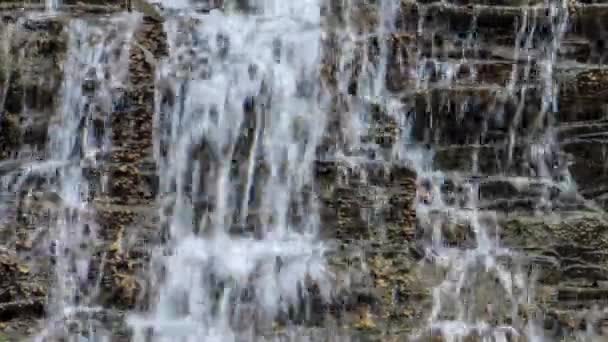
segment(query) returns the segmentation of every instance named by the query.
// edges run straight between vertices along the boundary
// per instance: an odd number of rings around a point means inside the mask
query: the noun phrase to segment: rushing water
[[[465,38],[461,58],[422,54],[421,49],[408,51],[409,61],[398,60],[399,56],[390,55],[389,39],[379,39],[375,50],[379,58],[368,52],[375,42],[365,36],[387,37],[396,32],[397,1],[383,0],[378,5],[379,17],[375,28],[360,34],[360,19],[354,15],[346,24],[341,47],[339,94],[353,93],[348,88],[352,84],[353,66],[360,57],[362,68],[356,79],[356,97],[349,97],[346,108],[351,124],[344,126],[350,142],[351,161],[358,151],[373,150],[374,158],[390,164],[407,164],[418,173],[418,198],[416,206],[418,229],[424,232],[427,258],[445,277],[432,291],[433,304],[430,315],[411,338],[422,341],[430,340],[432,336],[440,336],[449,342],[475,337],[485,341],[506,341],[522,337],[529,341],[544,341],[540,316],[521,319],[523,311],[535,304],[534,275],[526,270],[531,260],[500,244],[500,212],[482,208],[480,187],[493,178],[515,184],[523,192],[535,189],[536,205],[531,208],[535,213],[550,213],[552,208],[551,193],[558,189],[564,195],[576,193],[576,188],[560,156],[553,126],[557,109],[554,67],[561,40],[568,24],[567,3],[560,1],[548,1],[537,6],[522,9],[514,50],[517,58],[526,60],[524,69],[515,63],[510,80],[506,87],[493,94],[500,102],[491,111],[474,114],[485,116],[483,125],[475,131],[460,133],[464,135],[478,135],[481,141],[486,140],[489,125],[509,120],[509,138],[504,148],[508,151],[504,166],[494,174],[484,174],[479,165],[481,144],[471,150],[469,168],[448,173],[436,168],[434,161],[436,149],[451,147],[440,127],[415,125],[431,115],[448,115],[443,113],[432,113],[432,91],[474,85],[477,81],[474,61],[467,59],[478,46],[473,37]],[[370,125],[362,103],[376,103],[399,124],[402,134],[389,153],[376,146],[368,146],[361,138]],[[427,108],[415,107],[416,102],[387,90],[387,79],[397,74],[406,74],[412,81],[413,99],[422,93],[427,103]],[[526,92],[537,90],[543,98],[537,117],[529,131],[522,129],[522,112],[526,105]],[[454,246],[445,240],[444,234],[453,230],[469,231],[466,246]],[[528,168],[514,168],[514,148],[526,140],[530,142],[524,152]],[[473,120],[470,108],[474,108],[476,98],[471,98],[458,106],[455,100],[453,104],[462,120]],[[416,28],[422,41],[428,31],[432,37],[435,22],[426,24],[427,17],[422,14]],[[506,103],[519,100],[518,110],[514,118],[504,118]],[[537,81],[530,73],[532,62],[538,65]],[[464,66],[469,70],[464,80],[458,76]],[[368,41],[357,52],[357,42]],[[397,64],[400,69],[390,69],[388,64]],[[469,32],[476,32],[474,20]],[[354,3],[347,11],[356,12]],[[539,32],[548,26],[548,34]],[[538,89],[528,89],[536,82]]]
[[[479,84],[474,52],[480,48],[474,36],[476,21],[472,21],[468,36],[462,38],[462,57],[424,52],[423,43],[409,47],[406,58],[396,52],[388,37],[398,37],[403,26],[415,27],[418,39],[433,39],[433,19],[421,14],[418,23],[400,23],[401,0],[381,0],[371,3],[353,0],[274,0],[224,1],[221,10],[214,1],[200,2],[166,0],[161,3],[165,17],[163,25],[168,41],[168,55],[155,64],[154,155],[159,182],[157,199],[161,243],[147,246],[151,256],[145,277],[151,285],[143,311],[131,311],[126,319],[136,341],[254,341],[274,334],[279,326],[288,330],[296,341],[297,327],[319,319],[315,304],[331,302],[337,284],[325,256],[331,245],[321,239],[320,203],[315,193],[314,162],[323,157],[354,167],[370,162],[409,167],[417,172],[418,195],[415,205],[417,226],[426,255],[421,264],[443,275],[431,291],[432,309],[409,339],[424,341],[440,335],[447,341],[461,341],[471,337],[500,342],[522,337],[527,341],[544,341],[540,317],[522,318],[524,311],[535,303],[535,276],[527,256],[505,247],[499,239],[502,212],[491,208],[480,193],[488,181],[507,182],[534,196],[531,214],[551,213],[555,204],[555,188],[563,195],[576,194],[576,187],[561,156],[554,126],[558,107],[554,65],[569,20],[566,0],[548,0],[534,7],[523,8],[515,30],[514,65],[507,84]],[[21,173],[5,175],[2,180],[13,191],[28,189],[32,177],[44,179],[46,196],[30,190],[25,199],[44,197],[55,206],[50,222],[48,243],[54,264],[53,287],[47,308],[49,319],[37,340],[48,341],[64,336],[104,341],[112,336],[84,325],[77,334],[61,322],[74,320],[77,313],[97,311],[101,274],[91,275],[92,257],[99,241],[92,199],[107,189],[90,189],[85,171],[100,167],[100,155],[111,150],[109,117],[99,129],[98,113],[114,113],[118,92],[127,82],[130,42],[141,21],[138,15],[122,14],[98,22],[72,18],[67,26],[68,42],[59,104],[49,128],[45,160],[20,168]],[[435,116],[452,111],[463,121],[476,114],[482,123],[464,135],[478,139],[470,146],[468,167],[453,171],[437,167],[436,156],[455,145]],[[476,87],[489,89],[496,105],[478,114],[474,95],[463,101],[443,98],[445,113],[433,109],[434,91]],[[508,132],[503,145],[504,159],[492,174],[484,170],[482,151],[491,134],[489,126],[498,126]],[[397,124],[397,139],[389,148],[375,143],[368,136],[375,123],[369,109],[372,104]],[[333,53],[337,78],[332,86],[322,75],[323,57]],[[524,120],[530,95],[541,97],[535,120]],[[454,246],[445,236],[456,229],[469,236],[465,246]],[[336,331],[311,340],[345,340]],[[332,114],[341,118],[339,131],[329,131]],[[340,135],[335,146],[325,147],[327,135]],[[58,0],[46,0],[48,11],[57,9]],[[405,82],[405,89],[395,90],[397,82]],[[508,118],[506,107],[517,108]]]
[[[319,220],[318,204],[310,192],[313,185],[313,164],[326,121],[325,95],[317,82],[319,71],[320,9],[317,0],[290,2],[269,0],[249,3],[255,8],[237,8],[197,15],[186,9],[183,15],[168,18],[165,24],[169,45],[169,57],[160,64],[157,77],[156,136],[155,154],[160,178],[160,203],[171,215],[160,214],[167,242],[154,253],[151,276],[159,286],[150,312],[131,320],[137,332],[135,341],[143,341],[151,335],[154,341],[172,341],[180,337],[184,341],[223,341],[271,331],[274,320],[286,315],[305,315],[307,290],[313,283],[317,285],[323,297],[328,297],[328,274],[323,257],[323,244],[318,240]],[[171,8],[172,1],[163,4]]]
[[[485,178],[500,177],[519,186],[521,190],[539,189],[534,212],[551,212],[550,190],[556,188],[566,194],[575,191],[569,175],[562,167],[553,126],[556,109],[556,89],[553,71],[560,42],[568,22],[567,3],[560,1],[548,1],[536,8],[523,9],[520,26],[516,39],[518,43],[525,41],[524,48],[514,47],[516,55],[521,53],[527,60],[522,82],[518,82],[518,66],[514,64],[512,75],[504,96],[517,98],[515,92],[520,90],[521,106],[526,106],[525,102],[527,88],[533,81],[529,73],[531,60],[529,50],[532,40],[540,41],[536,47],[540,52],[534,60],[539,66],[538,79],[542,103],[536,120],[529,131],[522,130],[520,112],[509,123],[508,157],[504,169],[499,169],[496,175],[484,175],[479,165],[479,147],[471,151],[471,170],[461,170],[456,174],[448,175],[423,163],[415,165],[424,197],[417,205],[417,215],[420,225],[431,232],[430,245],[436,265],[444,270],[445,278],[433,291],[433,308],[427,323],[428,332],[421,332],[418,337],[424,339],[425,334],[437,334],[451,341],[473,336],[489,341],[504,341],[522,337],[529,341],[543,341],[541,316],[522,319],[524,311],[535,303],[535,274],[524,269],[531,261],[500,244],[500,213],[482,208],[480,190]],[[467,248],[445,246],[443,236],[446,226],[450,229],[468,229],[473,232],[468,242],[473,247]],[[529,138],[530,143],[526,149],[529,168],[514,172],[512,167],[514,146]],[[465,59],[442,64],[442,76],[451,84],[460,66],[466,63]],[[536,20],[544,10],[541,6],[548,8],[549,36],[536,35]],[[488,117],[487,122],[504,120],[501,107],[482,114]],[[488,128],[481,128],[480,139],[485,141]],[[445,184],[451,184],[456,191],[442,191]],[[419,70],[424,70],[427,60],[421,58]],[[470,80],[475,82],[474,71]]]
[[[52,13],[58,10],[60,4],[60,0],[45,0],[45,7],[47,11]]]
[[[93,189],[85,177],[86,169],[101,168],[101,152],[108,150],[110,133],[109,117],[101,122],[97,120],[100,113],[111,113],[118,102],[117,90],[125,87],[129,53],[129,43],[139,22],[139,15],[121,15],[98,23],[75,19],[70,22],[66,29],[68,44],[66,59],[63,65],[64,74],[60,94],[60,100],[48,128],[48,141],[44,161],[23,166],[19,173],[6,175],[3,180],[13,188],[19,190],[29,189],[23,199],[26,209],[48,212],[49,220],[48,231],[37,233],[47,237],[45,243],[54,266],[53,284],[48,303],[49,324],[36,339],[43,340],[69,334],[65,329],[67,325],[56,323],[73,320],[80,311],[94,309],[99,290],[101,274],[91,276],[91,258],[95,250],[99,248],[94,208],[91,202],[94,196],[103,193],[103,188]]]

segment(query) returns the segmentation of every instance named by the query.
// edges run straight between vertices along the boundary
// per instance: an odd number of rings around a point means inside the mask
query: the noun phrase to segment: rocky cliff
[[[446,273],[423,247],[433,237],[416,219],[416,201],[420,201],[421,189],[415,170],[408,166],[370,161],[355,165],[326,155],[335,148],[348,148],[346,99],[357,95],[339,64],[339,36],[346,26],[364,38],[354,45],[352,74],[362,73],[362,58],[378,57],[381,45],[387,49],[386,86],[407,110],[397,119],[372,99],[363,100],[370,123],[361,138],[389,152],[403,133],[405,120],[411,123],[412,143],[434,150],[432,165],[450,176],[440,189],[446,199],[457,198],[463,178],[478,183],[479,209],[491,211],[502,243],[521,255],[516,262],[534,282],[534,301],[517,313],[524,319],[539,319],[549,340],[574,340],[578,336],[607,337],[605,304],[608,297],[608,223],[606,219],[606,115],[608,107],[608,70],[603,65],[608,55],[608,4],[601,1],[567,1],[565,8],[567,20],[553,60],[540,60],[558,24],[551,20],[549,3],[540,1],[463,0],[437,1],[395,1],[398,10],[394,33],[377,36],[378,9],[375,1],[352,1],[348,7],[341,1],[328,1],[323,11],[327,33],[323,82],[336,93],[328,131],[315,166],[316,189],[311,189],[321,202],[322,236],[332,247],[327,256],[335,277],[333,300],[324,304],[311,299],[312,317],[305,322],[310,329],[326,328],[364,340],[392,341],[408,339],[412,331],[422,326],[433,305],[430,293]],[[35,323],[49,316],[48,298],[54,286],[51,273],[55,261],[49,251],[48,229],[58,200],[45,191],[45,180],[30,171],[44,158],[49,128],[55,119],[68,43],[66,28],[74,18],[104,26],[125,4],[121,1],[64,1],[62,13],[49,17],[29,17],[39,6],[30,2],[0,1],[0,173],[3,177],[0,271],[0,339],[18,340],[37,331]],[[92,246],[91,279],[98,279],[96,302],[109,310],[96,317],[100,329],[116,330],[116,339],[128,336],[123,323],[125,311],[146,309],[151,280],[145,276],[150,256],[147,245],[161,243],[165,237],[159,220],[158,181],[154,152],[155,65],[168,53],[163,24],[144,16],[131,41],[126,89],[119,89],[117,105],[90,112],[90,127],[99,131],[109,130],[112,149],[94,157],[98,162],[84,169],[84,177],[89,181],[99,243]],[[548,172],[556,184],[535,184],[541,173],[530,152],[548,126],[555,131]],[[472,227],[456,223],[442,227],[444,243],[464,249],[471,248]],[[576,183],[576,191],[566,191],[557,184],[564,181]],[[491,280],[482,280],[489,296],[498,295],[490,287]],[[547,94],[546,82],[555,82],[555,94]],[[66,329],[84,329],[75,323]],[[92,80],[90,92],[98,91]]]

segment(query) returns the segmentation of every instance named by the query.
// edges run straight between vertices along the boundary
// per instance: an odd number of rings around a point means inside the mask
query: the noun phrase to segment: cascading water
[[[172,341],[177,338],[184,341],[228,341],[271,332],[274,324],[289,319],[309,319],[309,291],[314,287],[326,298],[330,289],[323,256],[324,245],[318,240],[319,220],[318,205],[313,194],[313,164],[325,125],[325,97],[317,82],[319,71],[320,10],[318,0],[296,1],[259,1],[224,3],[225,12],[213,11],[206,15],[193,14],[188,5],[184,14],[166,18],[165,29],[168,34],[169,57],[160,63],[157,79],[156,140],[155,152],[160,180],[161,223],[166,243],[157,250],[152,260],[153,302],[150,312],[131,318],[137,341]],[[171,1],[163,3],[169,10]]]
[[[534,208],[536,212],[551,212],[549,193],[556,189],[565,194],[572,193],[573,189],[570,177],[560,164],[558,147],[555,143],[552,114],[556,111],[556,89],[553,71],[561,39],[567,24],[568,9],[564,1],[548,1],[537,7],[523,9],[523,21],[518,42],[537,40],[536,49],[541,53],[534,59],[540,69],[538,82],[542,99],[540,111],[529,132],[524,131],[517,119],[511,120],[509,149],[525,140],[531,141],[526,154],[530,168],[519,173],[508,168],[501,170],[495,175],[484,175],[479,166],[479,151],[482,146],[473,149],[471,156],[471,171],[463,170],[456,174],[449,175],[433,170],[429,164],[416,167],[421,184],[419,190],[424,195],[416,207],[420,226],[431,233],[431,248],[436,265],[444,270],[445,278],[433,291],[433,308],[429,318],[428,331],[419,336],[424,340],[425,334],[438,335],[450,340],[461,340],[468,337],[477,337],[485,341],[504,341],[522,336],[529,341],[543,340],[539,319],[543,317],[522,317],[535,302],[534,285],[534,272],[528,273],[522,266],[530,263],[526,258],[500,244],[500,212],[485,209],[480,196],[483,183],[494,177],[518,184],[520,190],[538,188],[538,205]],[[470,229],[470,248],[445,247],[443,235],[447,226],[451,229]],[[543,24],[550,27],[548,37],[534,36],[535,30],[525,26],[529,17],[545,11],[549,12],[543,19]],[[467,63],[466,58],[451,65],[446,64],[448,86],[460,66]],[[525,87],[534,82],[528,74],[523,77],[522,96],[521,101],[525,101]],[[500,111],[492,113],[482,113],[492,119],[503,120]],[[510,87],[517,83],[517,65],[514,64]],[[480,141],[486,140],[487,124],[479,132]],[[448,183],[456,190],[451,193],[442,189]],[[528,69],[531,56],[524,51],[524,55],[528,60]],[[423,69],[426,61],[422,59]],[[514,50],[520,51],[517,45]]]
[[[96,23],[75,19],[70,21],[67,30],[69,41],[66,59],[63,66],[64,76],[59,105],[48,127],[48,142],[44,161],[23,165],[17,172],[4,175],[3,179],[15,192],[25,194],[23,201],[26,210],[42,209],[42,213],[48,213],[48,226],[40,227],[39,236],[46,236],[46,247],[50,254],[54,267],[53,285],[47,309],[51,321],[36,340],[43,341],[68,333],[66,324],[59,323],[73,320],[79,312],[95,309],[99,288],[100,274],[92,274],[91,267],[92,254],[98,246],[97,228],[91,199],[104,189],[91,187],[91,182],[85,178],[86,170],[99,168],[102,161],[102,152],[108,152],[110,131],[107,120],[103,121],[97,120],[101,116],[109,117],[118,101],[117,90],[125,87],[129,53],[129,42],[138,24],[139,15],[124,15]]]
[[[45,7],[47,11],[48,12],[52,13],[56,12],[60,5],[60,0],[45,0]]]
[[[2,58],[3,64],[2,70],[0,74],[2,78],[2,86],[0,96],[0,104],[1,108],[4,108],[5,100],[7,95],[9,78],[10,72],[10,67],[15,62],[11,60],[10,53],[10,45],[11,39],[15,31],[15,26],[16,25],[12,24],[2,26],[2,41],[3,43],[0,50],[0,58]]]
[[[534,304],[534,275],[523,270],[530,262],[525,256],[501,245],[499,240],[501,212],[487,209],[480,196],[481,187],[494,179],[516,184],[520,191],[537,191],[537,204],[533,208],[537,214],[550,212],[555,190],[566,196],[577,192],[560,156],[553,126],[557,91],[553,72],[560,43],[568,22],[567,4],[562,1],[548,1],[539,5],[522,9],[520,29],[516,41],[515,53],[526,61],[523,75],[519,75],[521,67],[515,62],[509,85],[493,94],[504,103],[517,100],[520,109],[510,123],[509,138],[505,146],[509,150],[507,166],[491,176],[479,168],[479,152],[485,146],[478,144],[471,152],[471,169],[448,173],[436,168],[434,150],[446,147],[440,137],[429,135],[436,132],[438,128],[427,127],[428,132],[414,131],[423,127],[415,125],[427,118],[432,109],[416,107],[411,99],[424,95],[428,106],[433,101],[432,94],[436,89],[452,89],[462,85],[469,86],[476,82],[475,62],[467,58],[476,47],[473,39],[469,36],[463,44],[462,58],[458,59],[424,55],[420,44],[407,53],[411,60],[404,61],[388,52],[391,34],[398,34],[395,27],[399,8],[398,1],[384,0],[377,4],[378,15],[376,28],[362,34],[358,16],[347,21],[342,35],[339,94],[353,94],[351,83],[356,82],[356,96],[348,96],[347,105],[349,125],[344,125],[351,155],[348,160],[364,151],[372,151],[373,159],[390,164],[407,164],[418,173],[418,201],[416,205],[418,229],[424,232],[427,258],[444,276],[444,280],[432,290],[433,306],[428,322],[412,338],[423,341],[438,335],[451,342],[473,337],[486,341],[504,341],[523,336],[530,341],[543,340],[538,317],[521,318],[524,310]],[[362,102],[379,104],[398,124],[402,134],[388,154],[376,145],[370,146],[362,139],[370,124]],[[520,116],[526,100],[526,91],[535,82],[542,97],[542,103],[530,130],[523,129]],[[387,90],[387,81],[401,74],[412,80],[413,95],[393,94]],[[490,112],[478,113],[486,123],[473,133],[479,135],[480,142],[486,140],[488,122],[503,120],[504,108],[497,106]],[[521,147],[522,141],[530,141],[524,157],[530,169],[518,171],[512,165],[514,145]],[[446,245],[444,233],[455,230],[468,231],[467,247]],[[425,37],[425,8],[421,5],[417,33],[422,42]],[[474,103],[466,104],[459,109],[463,120],[474,120],[466,116]],[[544,36],[533,27],[537,21],[549,28]],[[346,2],[346,13],[355,12],[360,3]],[[532,62],[538,66],[538,79],[533,79],[530,72]],[[468,80],[457,77],[465,66],[468,71]],[[353,81],[353,68],[358,62],[360,71]],[[475,32],[475,19],[468,32]],[[390,69],[387,62],[399,67]],[[357,45],[366,42],[357,52]]]
[[[551,0],[522,8],[515,29],[512,70],[505,85],[482,82],[476,17],[458,41],[461,54],[443,53],[438,32],[443,24],[429,15],[437,4],[394,0],[296,0],[166,1],[162,2],[169,55],[155,62],[154,156],[158,181],[159,243],[145,248],[151,254],[140,304],[126,316],[135,341],[247,341],[275,339],[281,330],[294,341],[300,338],[298,327],[319,325],[325,318],[319,302],[330,303],[337,286],[326,256],[330,244],[320,238],[321,218],[314,167],[320,157],[346,165],[365,183],[367,164],[406,167],[417,171],[417,229],[425,256],[419,264],[440,278],[432,289],[430,314],[407,339],[427,341],[437,337],[447,341],[481,340],[486,341],[544,341],[540,316],[528,310],[535,305],[535,274],[530,257],[500,243],[501,225],[512,204],[495,201],[486,188],[495,183],[507,183],[533,200],[525,205],[529,215],[545,215],[558,207],[581,201],[561,153],[554,125],[558,109],[555,64],[569,20],[566,0]],[[19,166],[19,172],[3,175],[2,181],[14,193],[27,193],[23,203],[48,202],[49,227],[39,227],[38,234],[46,234],[54,271],[46,326],[36,340],[105,341],[115,337],[115,332],[100,332],[81,314],[114,309],[97,307],[103,266],[93,266],[94,253],[100,246],[92,199],[107,188],[94,189],[88,175],[112,149],[109,123],[120,88],[126,88],[131,40],[141,23],[138,16],[123,14],[99,21],[70,19],[67,31],[69,42],[63,69],[64,78],[43,161]],[[396,139],[388,148],[372,137],[377,121],[370,107],[396,123]],[[465,166],[450,169],[437,160],[442,152],[465,151]],[[321,337],[305,336],[310,340],[348,340],[338,328]],[[323,74],[325,58],[335,61],[336,84]],[[407,6],[416,7],[418,22],[403,21]],[[486,166],[489,148],[501,162],[491,170]],[[462,125],[457,138],[442,130],[449,124]],[[457,101],[459,89],[479,91]],[[376,197],[371,209],[378,211],[387,203]],[[480,97],[490,97],[492,105],[482,109]],[[46,0],[47,10],[57,9],[57,0]],[[336,118],[341,124],[335,132],[328,128]],[[450,241],[453,234],[465,236],[464,242]],[[492,137],[496,129],[504,133],[500,140]],[[328,148],[328,136],[338,142]],[[3,57],[11,49],[2,45]],[[443,9],[454,9],[448,0]]]

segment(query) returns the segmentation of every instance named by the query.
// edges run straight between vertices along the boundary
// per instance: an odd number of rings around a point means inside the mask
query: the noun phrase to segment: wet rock
[[[346,298],[336,312],[357,313],[349,319],[354,328],[368,332],[378,331],[381,324],[383,329],[407,326],[415,321],[420,313],[415,303],[425,299],[427,294],[416,275],[415,258],[406,246],[414,237],[414,225],[415,215],[412,207],[415,194],[414,173],[409,169],[391,168],[385,169],[381,164],[368,164],[360,170],[351,170],[345,165],[333,162],[318,162],[316,168],[319,179],[324,182],[340,182],[340,174],[347,174],[347,181],[341,186],[328,187],[322,194],[328,210],[322,221],[333,230],[322,234],[339,239],[341,252],[330,258],[330,262],[338,274],[345,272],[352,274],[362,273],[346,292]],[[368,182],[359,182],[360,173],[364,173]],[[373,224],[375,217],[387,219],[378,224]],[[362,271],[361,265],[369,266],[369,273]],[[364,306],[370,304],[373,314]],[[383,207],[373,203],[385,203]]]
[[[130,9],[136,10],[142,12],[146,17],[155,21],[162,22],[163,20],[163,16],[156,7],[146,0],[129,0]]]
[[[531,19],[538,11],[534,24],[541,36],[549,37],[544,5],[536,1],[400,1],[400,13],[396,17],[397,32],[390,37],[374,37],[377,23],[374,2],[357,2],[351,13],[344,13],[343,1],[329,1],[327,25],[343,25],[350,20],[353,32],[366,34],[364,42],[356,42],[352,68],[340,71],[336,65],[340,52],[333,49],[340,36],[330,32],[324,42],[322,73],[329,90],[336,91],[339,79],[349,77],[346,94],[335,94],[335,110],[330,113],[329,137],[318,155],[331,156],[332,150],[350,146],[343,128],[349,118],[340,112],[349,97],[358,95],[355,80],[361,76],[361,61],[364,55],[377,65],[380,41],[388,42],[386,83],[389,91],[399,93],[404,109],[392,117],[371,102],[363,105],[372,124],[361,140],[381,147],[371,153],[379,156],[396,146],[405,120],[412,122],[413,141],[430,145],[435,153],[433,163],[436,168],[448,172],[473,173],[480,186],[480,209],[496,211],[505,218],[497,230],[508,246],[526,251],[521,264],[538,270],[539,284],[553,294],[547,296],[547,313],[567,301],[577,301],[577,305],[588,307],[595,301],[605,299],[607,229],[602,219],[589,212],[553,222],[532,217],[541,194],[540,187],[519,188],[505,175],[531,175],[537,171],[529,162],[528,149],[544,94],[535,89],[542,82],[541,71],[535,59],[542,52],[534,47],[527,54],[514,48],[525,12]],[[331,315],[340,316],[362,339],[380,340],[387,331],[401,331],[420,325],[429,309],[429,290],[439,279],[424,246],[430,232],[417,232],[414,205],[416,200],[416,175],[406,167],[370,162],[360,168],[335,160],[318,160],[315,165],[316,191],[321,202],[323,237],[336,242],[338,251],[328,257],[337,275],[352,276],[352,286],[343,292],[343,300],[331,307]],[[100,111],[92,120],[98,131],[111,127],[114,150],[107,153],[108,166],[103,170],[87,170],[90,184],[101,184],[102,174],[109,176],[109,190],[95,195],[104,208],[97,213],[103,242],[93,264],[101,271],[101,255],[106,255],[101,301],[109,307],[130,308],[146,296],[146,285],[139,276],[148,257],[145,241],[160,239],[161,233],[141,224],[154,211],[153,201],[159,189],[153,158],[154,73],[167,48],[158,10],[143,11],[147,18],[135,37],[139,48],[132,48],[128,83],[110,115]],[[605,90],[608,84],[606,71],[596,66],[573,64],[605,62],[605,4],[570,5],[572,27],[569,28],[556,64],[555,80],[560,86],[558,105],[553,119],[559,130],[558,139],[563,152],[573,157],[569,169],[579,186],[580,194],[606,208]],[[0,91],[6,92],[0,121],[0,154],[5,161],[11,158],[26,144],[43,151],[50,118],[44,117],[57,103],[60,63],[65,58],[64,22],[52,20],[25,20],[20,24],[24,33],[11,38],[10,54],[24,53],[21,64],[0,73]],[[16,291],[10,298],[0,297],[0,317],[6,308],[6,319],[22,315],[39,316],[44,293],[29,295],[26,281],[34,272],[21,274],[18,259],[1,270],[6,287]],[[262,100],[252,97],[239,106],[251,115],[241,129],[238,146],[232,158],[232,175],[239,179],[246,170],[242,165],[257,127],[263,124],[254,119]],[[473,234],[470,225],[445,225],[441,229],[446,245],[468,249]],[[256,212],[247,217],[245,224],[232,226],[231,234],[256,237]],[[580,324],[558,315],[547,329],[577,330]],[[36,243],[24,238],[12,245],[25,255],[37,250]],[[109,12],[110,6],[123,6],[123,1],[84,1],[87,4],[103,5],[97,10]],[[228,54],[233,45],[225,36],[217,36],[220,54]],[[219,158],[203,145],[196,156],[202,165],[209,158]],[[204,212],[213,200],[193,199],[196,212]],[[457,202],[456,189],[446,189],[444,194],[446,201]],[[19,165],[2,164],[1,174],[19,170]],[[85,91],[94,92],[98,82],[92,78],[85,83]],[[555,199],[553,211],[575,206]],[[300,96],[310,96],[309,84],[299,84]],[[283,58],[285,46],[274,44],[277,59]],[[509,146],[510,134],[514,134],[521,141]],[[200,72],[210,78],[214,69],[204,68]],[[25,109],[38,111],[36,118],[28,117]],[[417,85],[423,75],[429,87]],[[256,172],[264,173],[264,165],[256,165]],[[253,11],[243,2],[240,11]],[[63,1],[65,7],[75,5],[76,1]],[[138,208],[145,207],[153,210],[140,214]],[[166,89],[167,102],[175,95]],[[512,92],[506,91],[511,81],[515,81]],[[25,210],[32,220],[35,209]],[[248,76],[259,77],[252,67]],[[501,181],[489,177],[501,174]],[[530,43],[539,46],[539,38]]]
[[[46,272],[33,270],[13,253],[2,251],[0,254],[0,269],[1,277],[0,284],[3,290],[0,296],[0,322],[7,321],[17,318],[28,318],[39,317],[44,314],[44,307],[47,284],[45,280]]]

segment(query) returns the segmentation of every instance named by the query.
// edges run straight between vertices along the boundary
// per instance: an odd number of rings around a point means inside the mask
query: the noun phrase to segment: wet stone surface
[[[542,105],[542,93],[534,89],[543,81],[533,74],[540,66],[530,64],[531,76],[523,77],[527,64],[513,50],[524,3],[485,1],[402,2],[394,36],[386,38],[391,48],[388,87],[407,108],[402,115],[412,120],[414,141],[434,147],[433,165],[438,169],[481,181],[482,207],[497,211],[501,228],[498,233],[504,244],[524,255],[522,265],[538,271],[537,302],[529,311],[544,314],[544,326],[550,339],[570,338],[590,324],[600,337],[607,317],[602,312],[591,315],[594,306],[608,299],[608,225],[602,212],[606,207],[606,122],[608,73],[604,68],[606,39],[601,33],[608,29],[608,8],[603,3],[575,4],[556,64],[559,92],[555,120],[561,165],[566,165],[576,183],[579,197],[597,204],[596,211],[581,209],[581,199],[556,188],[553,217],[534,216],[542,193],[536,189],[517,189],[510,175],[533,177],[539,171],[527,163],[526,148],[534,138],[536,117]],[[315,166],[316,194],[321,201],[322,237],[334,246],[327,258],[338,281],[333,302],[314,307],[316,316],[326,315],[363,341],[399,340],[421,324],[432,307],[430,290],[440,281],[443,272],[433,267],[420,243],[429,240],[429,232],[420,229],[415,212],[417,185],[415,172],[402,165],[364,163],[354,168],[346,162],[323,158],[322,151]],[[141,309],[147,302],[148,243],[157,243],[163,239],[157,216],[158,181],[153,160],[155,67],[146,52],[158,60],[167,54],[166,36],[160,23],[144,19],[133,40],[144,48],[131,47],[129,81],[123,100],[110,117],[112,148],[102,169],[92,167],[88,180],[100,188],[103,176],[109,178],[107,192],[93,196],[101,244],[96,247],[91,273],[102,274],[99,303],[121,314],[130,309]],[[7,10],[0,25],[0,169],[3,176],[18,171],[43,156],[62,76],[61,66],[66,54],[65,20],[26,20]],[[53,210],[48,203],[26,204],[24,197],[16,196],[13,202],[3,202],[0,232],[0,327],[8,337],[31,333],[29,323],[42,317],[51,283],[47,273],[52,263],[44,237],[44,224]],[[394,147],[401,130],[396,119],[370,109],[372,125],[361,140],[381,146],[379,154]],[[471,226],[455,224],[442,229],[446,244],[471,249]],[[331,125],[345,128],[348,117],[339,110],[355,92],[345,86],[346,93],[337,97]],[[423,64],[429,86],[418,89],[411,71],[418,55],[434,59]],[[331,151],[349,143],[345,133],[330,128],[323,151]],[[338,88],[339,68],[328,54],[324,68],[327,85]],[[365,10],[363,3],[354,15],[362,31],[375,23],[374,10]],[[446,84],[441,62],[463,64]],[[512,94],[506,91],[514,70],[519,75]],[[508,140],[511,133],[528,138],[513,143]],[[28,179],[31,188],[41,187],[42,180]],[[475,153],[480,157],[476,172],[471,171]],[[248,171],[238,168],[239,154],[235,154],[235,173]],[[475,44],[467,45],[472,30],[476,32]],[[445,184],[446,197],[458,191]],[[316,317],[310,326],[328,324]],[[243,145],[252,141],[244,129]],[[354,47],[365,50],[378,43]],[[16,191],[8,185],[7,196]],[[546,24],[539,18],[539,31]],[[257,221],[253,212],[249,221]]]

